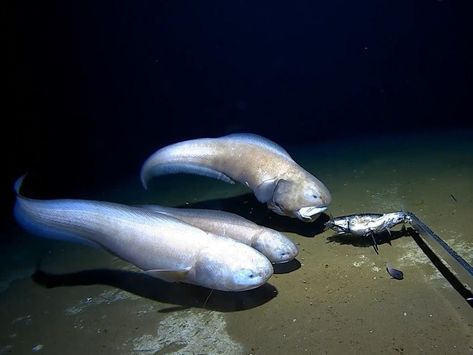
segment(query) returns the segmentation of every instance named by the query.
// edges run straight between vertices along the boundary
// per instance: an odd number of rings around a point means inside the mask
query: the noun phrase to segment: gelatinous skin
[[[99,201],[77,200],[37,200],[24,197],[19,194],[22,177],[16,183],[17,198],[15,208],[15,216],[19,224],[34,234],[46,237],[82,243],[102,248],[142,269],[149,275],[168,281],[179,281],[225,291],[240,291],[255,288],[265,283],[273,273],[272,265],[266,257],[251,247],[228,238],[211,234],[169,216],[157,214],[143,208]]]
[[[218,138],[207,138],[184,141],[161,148],[149,157],[143,165],[141,172],[141,179],[145,188],[151,176],[176,173],[190,173],[203,175],[219,179],[230,183],[237,181],[250,188],[260,202],[267,203],[268,208],[281,215],[297,218],[309,222],[315,220],[322,212],[326,210],[331,201],[331,196],[326,186],[319,180],[296,163],[285,150],[273,142],[257,135],[249,134],[233,134]]]
[[[217,210],[199,209],[192,209],[165,207],[157,205],[144,205],[143,207],[148,209],[157,213],[162,213],[176,218],[184,222],[211,233],[228,237],[243,243],[249,245],[259,251],[264,255],[273,263],[282,263],[287,262],[295,258],[298,253],[298,248],[290,239],[283,234],[275,230],[259,225],[240,216],[232,213]]]

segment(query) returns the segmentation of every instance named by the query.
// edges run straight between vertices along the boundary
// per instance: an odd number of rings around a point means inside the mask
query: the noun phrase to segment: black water
[[[337,238],[322,232],[322,223],[304,224],[271,214],[244,189],[198,178],[161,178],[147,193],[139,186],[138,173],[142,163],[155,149],[181,140],[243,132],[258,133],[286,147],[299,163],[327,183],[334,197],[330,213],[386,212],[405,208],[415,213],[471,263],[472,150],[473,44],[472,5],[466,1],[361,2],[345,1],[318,2],[126,1],[25,1],[5,1],[2,22],[6,28],[4,94],[1,137],[7,153],[3,165],[1,216],[0,323],[6,330],[0,340],[0,352],[30,351],[40,344],[53,354],[65,351],[125,353],[148,346],[140,337],[155,334],[164,313],[213,316],[223,312],[231,334],[244,348],[228,347],[254,353],[297,352],[380,352],[471,352],[471,318],[463,304],[415,243],[398,233],[393,240],[380,239],[380,255],[372,255],[369,241]],[[109,255],[34,239],[18,229],[12,218],[14,179],[29,171],[23,193],[36,198],[92,198],[128,203],[156,203],[225,209],[284,232],[300,244],[301,253],[296,264],[280,269],[270,285],[254,293],[229,297],[186,286],[167,286],[126,269],[126,263],[115,262]],[[383,272],[387,257],[403,270],[405,279],[394,285]],[[180,349],[181,342],[167,339],[154,349]],[[184,351],[207,352],[221,350],[198,347],[206,342]],[[101,303],[108,292],[118,292],[112,303]],[[78,304],[79,314],[68,315],[67,310]],[[219,327],[221,318],[213,319],[210,327]],[[258,330],[250,331],[247,324],[259,324]]]
[[[299,2],[295,5],[280,1],[260,3],[245,1],[234,2],[150,1],[129,2],[120,0],[103,2],[83,1],[8,1],[5,7],[7,84],[3,141],[7,143],[6,184],[2,191],[6,194],[13,179],[26,171],[37,175],[35,192],[69,194],[85,186],[100,184],[124,176],[136,174],[144,158],[158,147],[183,139],[218,136],[233,132],[251,132],[261,134],[283,145],[363,136],[365,140],[379,133],[420,131],[471,126],[473,85],[471,45],[472,41],[471,6],[468,2],[445,1],[385,2]]]

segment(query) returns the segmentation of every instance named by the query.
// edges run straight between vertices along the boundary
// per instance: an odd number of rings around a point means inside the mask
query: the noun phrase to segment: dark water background
[[[218,136],[233,132],[251,132],[261,134],[283,145],[358,137],[369,140],[371,135],[389,132],[406,132],[471,127],[473,82],[471,3],[466,1],[365,1],[298,2],[146,1],[26,1],[5,1],[4,23],[7,30],[5,51],[7,87],[3,140],[7,143],[6,184],[2,184],[2,195],[10,196],[3,212],[8,213],[12,199],[11,182],[20,174],[29,170],[31,191],[41,196],[62,196],[76,194],[94,184],[103,185],[124,176],[136,175],[144,159],[157,148],[183,139]]]
[[[329,231],[315,233],[312,225],[272,214],[242,187],[196,176],[164,177],[144,192],[137,177],[142,163],[157,148],[182,140],[244,132],[258,133],[284,146],[304,168],[318,176],[331,189],[334,199],[329,211],[335,215],[363,212],[385,212],[403,209],[413,211],[470,263],[473,259],[471,229],[473,198],[473,54],[472,1],[314,1],[284,2],[147,0],[143,1],[54,1],[6,0],[1,13],[6,35],[3,45],[5,95],[3,97],[1,138],[7,153],[2,162],[0,237],[0,319],[0,353],[26,353],[44,348],[42,353],[147,353],[179,351],[182,342],[196,340],[195,353],[224,352],[206,345],[221,346],[228,353],[288,353],[319,352],[346,353],[347,348],[360,353],[467,353],[473,351],[471,310],[410,238],[404,236],[381,243],[379,256],[368,243],[334,239]],[[207,290],[145,278],[128,264],[105,252],[32,237],[14,224],[11,214],[14,199],[13,180],[29,171],[23,193],[34,198],[88,198],[130,203],[152,203],[226,209],[287,233],[300,247],[299,269],[275,274],[259,298],[250,292],[231,296],[214,293],[209,300]],[[384,272],[387,259],[406,274],[404,281],[393,280]],[[160,338],[161,326],[172,326],[169,333],[183,338]],[[227,329],[238,350],[225,345]]]

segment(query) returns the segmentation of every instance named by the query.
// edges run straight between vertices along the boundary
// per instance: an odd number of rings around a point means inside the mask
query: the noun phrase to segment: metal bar
[[[461,293],[463,297],[467,300],[469,304],[473,306],[472,289],[473,291],[473,267],[454,250],[442,239],[436,234],[413,213],[409,212],[410,223],[414,229],[435,256],[440,257],[434,262],[431,255],[428,255],[440,271],[447,279],[457,291]],[[447,274],[438,265],[439,261],[442,265],[446,262],[453,273]],[[450,279],[454,277],[466,290],[458,290],[459,285]],[[423,248],[424,252],[427,254],[426,250]],[[418,240],[415,241],[419,244]]]

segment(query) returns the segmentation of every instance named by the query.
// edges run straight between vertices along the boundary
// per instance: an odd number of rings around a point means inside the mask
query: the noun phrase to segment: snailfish
[[[141,172],[141,178],[144,188],[152,176],[176,173],[190,173],[203,175],[219,179],[231,183],[237,181],[252,189],[258,201],[267,204],[268,208],[278,214],[295,218],[308,222],[314,221],[321,213],[327,209],[331,201],[331,194],[323,183],[295,162],[286,150],[268,139],[252,134],[233,134],[218,138],[206,138],[190,140],[177,143],[161,148],[150,156],[143,165]]]

